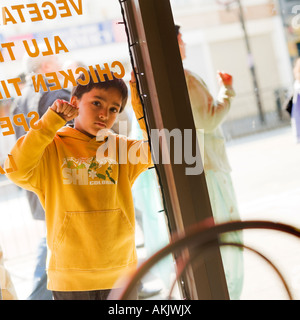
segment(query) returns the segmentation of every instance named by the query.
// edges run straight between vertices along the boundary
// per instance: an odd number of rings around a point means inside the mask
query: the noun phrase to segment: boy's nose
[[[103,119],[107,118],[108,114],[108,110],[107,110],[103,108],[104,109],[100,110],[99,114],[99,118]]]

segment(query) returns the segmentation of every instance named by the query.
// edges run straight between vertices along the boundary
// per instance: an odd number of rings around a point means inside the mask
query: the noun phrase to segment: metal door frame
[[[120,0],[130,44],[130,50],[132,61],[134,65],[141,98],[144,108],[148,129],[167,129],[171,131],[178,127],[183,134],[185,129],[192,129],[192,138],[195,143],[194,154],[200,155],[197,161],[201,161],[200,153],[187,87],[174,26],[174,22],[171,7],[169,0]],[[155,163],[160,181],[171,233],[184,234],[186,229],[198,222],[213,217],[204,173],[197,175],[186,175],[186,165],[173,164],[172,160],[170,164]],[[228,300],[229,296],[219,247],[216,247],[208,253],[201,256],[201,264],[192,264],[183,280],[185,293],[188,299],[197,300]],[[152,153],[154,159],[158,159],[158,155]],[[160,152],[166,152],[161,147]]]

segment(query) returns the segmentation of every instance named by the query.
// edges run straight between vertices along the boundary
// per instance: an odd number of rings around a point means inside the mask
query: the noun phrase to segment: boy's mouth
[[[98,127],[105,128],[106,128],[106,124],[103,122],[95,122],[95,123]]]

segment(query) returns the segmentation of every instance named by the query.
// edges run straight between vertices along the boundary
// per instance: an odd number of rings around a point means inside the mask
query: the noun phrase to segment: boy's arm
[[[7,177],[17,184],[29,190],[33,191],[40,186],[40,179],[42,178],[39,174],[41,160],[47,147],[53,140],[57,131],[66,124],[66,117],[63,112],[67,109],[63,105],[70,105],[66,102],[57,99],[44,115],[26,135],[21,137],[16,143],[11,152],[12,156],[18,170],[7,174]],[[5,164],[5,168],[9,168],[10,164],[10,161],[8,157]]]
[[[130,80],[131,98],[132,106],[137,120],[142,131],[143,136],[143,140],[137,141],[135,142],[140,145],[139,146],[140,154],[140,159],[139,163],[141,163],[143,167],[144,165],[144,170],[148,168],[153,166],[153,164],[150,147],[149,139],[147,131],[146,123],[145,121],[143,108],[137,89],[135,79],[132,74],[131,82]],[[130,162],[134,163],[134,161]]]
[[[148,140],[147,128],[146,125],[144,115],[143,107],[141,103],[139,93],[138,95],[137,85],[134,79],[134,77],[133,76],[130,82],[131,96],[131,98],[132,106],[137,120],[142,131],[144,140]]]

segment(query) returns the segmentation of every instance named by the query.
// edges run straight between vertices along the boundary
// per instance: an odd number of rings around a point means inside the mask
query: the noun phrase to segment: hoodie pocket
[[[56,268],[63,269],[83,269],[83,270],[115,268],[125,266],[136,260],[135,247],[135,236],[134,229],[125,215],[119,208],[115,210],[79,212],[66,212],[64,221],[61,227],[54,245],[53,252]]]

